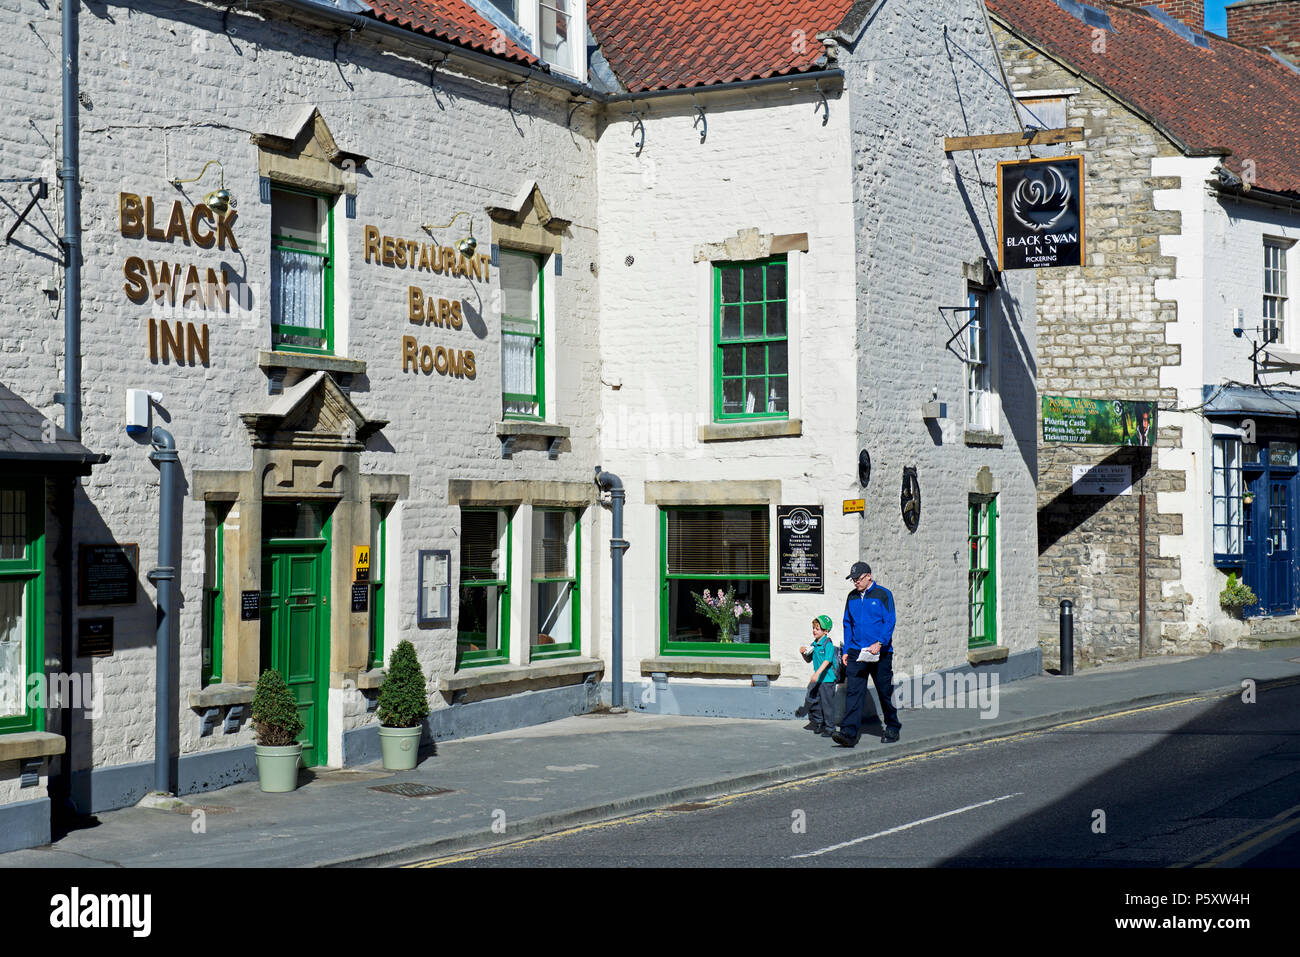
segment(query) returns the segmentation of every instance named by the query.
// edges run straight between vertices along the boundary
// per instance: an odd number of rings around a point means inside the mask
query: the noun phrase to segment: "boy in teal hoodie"
[[[798,717],[809,716],[810,722],[805,728],[825,737],[830,737],[835,729],[834,716],[834,698],[836,671],[835,664],[836,649],[829,635],[833,621],[826,615],[820,615],[812,621],[813,643],[811,647],[801,646],[800,652],[805,661],[810,661],[815,672],[808,687],[804,705],[795,711]]]

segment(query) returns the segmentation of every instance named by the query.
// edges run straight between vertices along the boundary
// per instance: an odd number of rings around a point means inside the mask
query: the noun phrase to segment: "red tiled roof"
[[[497,35],[498,28],[462,0],[365,0],[379,20],[429,34],[445,41],[509,60],[530,64],[538,64],[538,59],[505,36]]]
[[[588,0],[588,21],[604,55],[622,83],[632,92],[690,87],[803,72],[813,69],[824,51],[815,34],[837,28],[854,0]]]
[[[1154,119],[1190,151],[1226,149],[1233,153],[1224,163],[1241,176],[1243,161],[1254,160],[1255,185],[1270,191],[1300,193],[1300,77],[1272,57],[1210,34],[1208,50],[1192,45],[1143,12],[1089,0],[1109,15],[1114,30],[1105,34],[1104,52],[1094,40],[1093,28],[1074,18],[1051,0],[988,0],[989,11],[1019,36],[1069,64],[1131,106]]]

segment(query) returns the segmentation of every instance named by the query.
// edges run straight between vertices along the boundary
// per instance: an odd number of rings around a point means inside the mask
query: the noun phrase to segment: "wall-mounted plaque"
[[[370,585],[365,583],[353,583],[351,593],[351,612],[356,613],[368,611],[368,601]]]
[[[822,506],[792,506],[782,505],[777,508],[779,557],[778,592],[823,592],[824,522]]]
[[[114,622],[113,617],[78,619],[78,657],[105,657],[113,654]]]
[[[261,594],[260,590],[246,590],[241,592],[241,603],[240,616],[242,621],[253,621],[260,620],[260,610]]]
[[[131,605],[137,601],[137,590],[138,546],[134,544],[82,544],[79,549],[78,605]]]

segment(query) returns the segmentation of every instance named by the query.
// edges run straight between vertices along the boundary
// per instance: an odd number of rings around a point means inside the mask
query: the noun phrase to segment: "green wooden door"
[[[296,699],[304,728],[297,739],[303,744],[303,765],[309,767],[326,763],[328,647],[328,598],[325,575],[328,564],[325,544],[318,541],[273,540],[263,545],[262,612],[262,666],[276,669],[282,675]]]

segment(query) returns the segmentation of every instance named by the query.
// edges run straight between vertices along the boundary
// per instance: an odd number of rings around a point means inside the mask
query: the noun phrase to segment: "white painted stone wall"
[[[827,125],[814,110],[815,94],[755,91],[707,101],[708,135],[701,143],[689,100],[651,100],[640,157],[628,114],[613,118],[599,140],[602,313],[602,466],[620,476],[627,489],[624,536],[632,543],[624,558],[624,679],[640,680],[640,661],[660,654],[660,507],[645,502],[645,481],[780,481],[782,496],[769,507],[772,659],[781,663],[780,684],[806,684],[809,672],[797,649],[810,640],[809,621],[818,614],[831,614],[840,641],[841,581],[858,547],[858,519],[842,515],[841,500],[854,497],[848,478],[856,473],[851,414],[845,404],[853,389],[853,254],[848,97],[833,98]],[[801,436],[699,443],[698,426],[713,421],[713,266],[693,259],[696,247],[736,237],[745,228],[772,235],[808,233],[808,252],[789,252],[791,419],[802,419]],[[826,594],[777,593],[776,504],[823,504],[825,517]],[[608,634],[608,603],[602,600],[602,635]],[[603,514],[601,539],[607,541],[610,515]],[[728,505],[727,494],[719,488],[716,503]]]
[[[334,63],[334,33],[237,10],[230,15],[234,36],[220,34],[221,11],[194,4],[102,8],[81,14],[83,293],[84,445],[112,456],[78,493],[75,542],[139,543],[140,599],[133,608],[77,608],[78,615],[110,614],[115,618],[116,652],[92,665],[104,678],[109,701],[105,717],[88,726],[95,767],[149,761],[153,755],[154,591],[143,575],[156,564],[158,478],[147,449],[124,435],[124,389],[135,386],[161,391],[168,421],[188,483],[195,470],[244,469],[252,464],[248,436],[238,414],[268,405],[266,375],[257,367],[256,350],[269,348],[269,207],[259,203],[257,153],[249,134],[276,130],[305,103],[318,106],[340,147],[372,157],[360,174],[355,220],[336,208],[336,353],[368,362],[351,398],[369,416],[392,420],[361,458],[364,472],[408,474],[412,493],[394,510],[387,580],[389,644],[411,638],[433,685],[455,667],[455,599],[451,627],[419,630],[415,624],[417,548],[448,548],[458,564],[459,509],[448,505],[447,479],[537,479],[590,482],[595,458],[598,365],[594,127],[590,110],[578,111],[569,130],[564,97],[534,88],[516,93],[514,115],[507,111],[504,87],[441,69],[431,89],[427,65],[383,51],[360,36],[343,41]],[[522,451],[503,461],[494,428],[502,413],[495,268],[485,283],[363,263],[362,227],[409,239],[428,239],[420,224],[447,222],[458,209],[472,211],[481,252],[489,252],[491,228],[483,207],[507,205],[531,181],[537,181],[554,215],[573,221],[564,238],[564,275],[547,274],[553,323],[550,420],[570,426],[572,447],[552,463],[544,452]],[[0,379],[58,422],[63,416],[49,399],[62,385],[62,315],[38,287],[48,278],[61,287],[57,245],[62,197],[52,174],[59,153],[59,10],[27,0],[3,0],[0,26],[11,39],[0,56],[0,83],[26,92],[0,139],[12,175],[45,174],[52,190],[18,245],[0,248],[6,282],[0,292],[7,332],[0,347]],[[232,269],[246,278],[255,298],[249,315],[209,313],[210,367],[150,363],[145,332],[150,310],[130,303],[123,292],[123,261],[130,255]],[[238,254],[121,237],[118,222],[119,192],[152,196],[165,212],[181,194],[168,180],[193,175],[212,157],[224,163],[225,185],[236,198]],[[199,738],[199,716],[184,699],[199,686],[204,505],[188,496],[183,505],[178,712],[181,754],[251,743],[251,730]],[[475,350],[478,372],[473,380],[401,371],[400,345],[406,333],[423,343]],[[413,281],[434,295],[463,299],[483,317],[457,330],[412,325],[407,319],[406,289]],[[355,691],[330,696],[334,732],[372,723]],[[186,206],[216,186],[216,169],[184,195]],[[465,217],[437,239],[449,245],[464,234]],[[47,653],[57,652],[57,627],[48,633]]]
[[[965,365],[945,344],[967,315],[948,311],[946,323],[938,307],[967,305],[963,266],[984,256],[997,268],[996,162],[1017,158],[1016,150],[959,152],[946,163],[943,138],[1017,130],[1010,94],[993,78],[1000,75],[979,2],[948,0],[939,3],[886,5],[875,14],[846,65],[853,94],[853,126],[858,376],[856,441],[872,454],[873,470],[862,527],[862,554],[894,594],[899,608],[896,669],[952,667],[966,662],[968,626],[968,504],[978,469],[990,469],[998,495],[998,643],[1016,652],[1034,648],[1037,569],[1035,481],[1037,464],[1034,274],[1028,271],[1003,274],[990,340],[1001,449],[964,442]],[[907,532],[899,513],[903,466],[916,466],[922,491],[922,518],[916,532]],[[929,427],[920,408],[934,394],[948,405],[948,419]]]
[[[1179,188],[1156,192],[1157,207],[1181,212],[1182,232],[1161,237],[1161,252],[1178,258],[1177,278],[1157,282],[1156,295],[1178,303],[1178,321],[1168,326],[1168,340],[1182,345],[1182,365],[1161,368],[1161,385],[1177,388],[1179,408],[1196,409],[1204,402],[1203,386],[1230,383],[1252,385],[1251,340],[1262,341],[1256,329],[1262,325],[1263,237],[1300,240],[1300,215],[1291,211],[1222,196],[1205,185],[1220,157],[1166,157],[1153,159],[1154,175],[1182,177]],[[1165,415],[1163,424],[1182,426],[1183,448],[1162,450],[1162,465],[1186,473],[1186,490],[1167,493],[1172,509],[1183,511],[1182,535],[1160,535],[1161,553],[1182,556],[1182,580],[1162,583],[1166,595],[1184,591],[1188,594],[1188,627],[1210,641],[1229,646],[1243,629],[1219,604],[1218,597],[1228,576],[1214,566],[1212,524],[1212,430],[1208,419],[1192,411]],[[1264,372],[1260,383],[1295,388],[1300,381],[1294,372]],[[1300,275],[1300,246],[1293,246],[1288,253],[1288,276],[1294,289],[1294,276]],[[1235,308],[1244,310],[1243,337],[1233,336]],[[1287,334],[1292,344],[1278,347],[1295,352],[1296,326],[1289,322]]]

